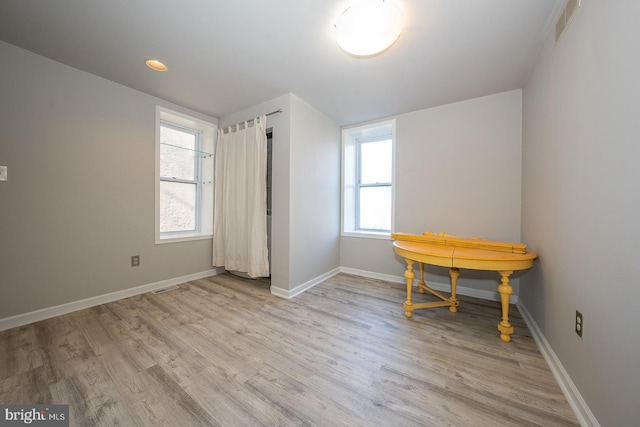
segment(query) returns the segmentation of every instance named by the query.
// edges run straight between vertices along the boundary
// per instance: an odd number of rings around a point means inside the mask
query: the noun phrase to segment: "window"
[[[393,188],[394,162],[395,120],[342,130],[343,155],[342,176],[343,185],[342,224],[342,234],[369,237],[387,237],[393,229],[393,216],[394,194]]]
[[[212,234],[213,204],[213,156],[215,125],[207,122],[162,108],[157,106],[156,123],[157,134],[156,141],[156,243],[210,238]]]

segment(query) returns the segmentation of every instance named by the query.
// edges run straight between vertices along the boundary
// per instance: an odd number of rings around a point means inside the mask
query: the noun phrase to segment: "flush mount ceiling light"
[[[389,48],[399,37],[402,30],[403,20],[402,12],[396,3],[391,0],[354,0],[351,6],[342,13],[335,24],[335,34],[338,45],[349,54],[359,57],[373,56]]]
[[[159,61],[155,59],[148,59],[144,61],[146,65],[153,70],[158,71],[166,71],[169,69],[166,65]]]

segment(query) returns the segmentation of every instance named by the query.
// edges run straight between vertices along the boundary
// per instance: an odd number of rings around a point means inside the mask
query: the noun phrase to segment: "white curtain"
[[[219,129],[215,157],[215,176],[213,248],[213,265],[247,273],[250,277],[265,277],[269,275],[269,266],[267,240],[267,193],[266,188],[267,160],[266,117],[263,115],[253,120],[229,127],[226,135],[223,129]]]

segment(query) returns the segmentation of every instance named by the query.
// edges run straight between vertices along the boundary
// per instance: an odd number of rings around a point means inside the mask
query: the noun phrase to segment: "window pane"
[[[162,177],[186,180],[195,180],[195,164],[196,136],[195,134],[165,126],[160,126],[160,176]]]
[[[361,143],[361,156],[360,161],[361,167],[360,180],[361,184],[384,183],[391,183],[392,179],[392,142],[389,138],[388,140]]]
[[[196,229],[196,184],[184,183],[165,181],[160,181],[160,232],[193,231]]]
[[[359,220],[359,229],[365,229],[390,231],[391,227],[391,186],[382,186],[380,187],[360,187]]]

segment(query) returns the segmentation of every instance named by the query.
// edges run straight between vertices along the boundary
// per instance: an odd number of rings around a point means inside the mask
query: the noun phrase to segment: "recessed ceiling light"
[[[373,56],[389,48],[398,38],[402,30],[403,18],[401,10],[393,0],[354,0],[353,4],[342,13],[335,24],[335,30],[336,40],[339,46],[348,53],[358,57],[364,57]]]
[[[155,59],[147,59],[146,61],[145,59],[145,64],[150,68],[156,71],[166,71],[169,69],[166,65],[159,61]]]

